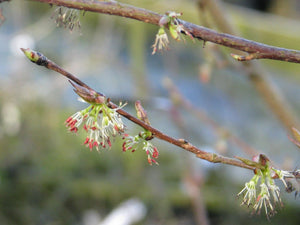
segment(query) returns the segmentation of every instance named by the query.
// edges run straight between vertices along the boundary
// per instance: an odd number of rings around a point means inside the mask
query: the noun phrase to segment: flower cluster
[[[83,128],[88,134],[85,140],[84,144],[92,150],[95,147],[99,152],[99,146],[103,147],[101,148],[111,147],[111,137],[115,137],[115,136],[124,132],[124,125],[119,114],[116,111],[121,107],[125,106],[123,105],[118,108],[114,109],[109,108],[105,103],[101,104],[92,104],[87,108],[75,113],[66,120],[66,127],[72,132],[77,133],[80,126],[84,123]]]
[[[154,159],[157,159],[159,155],[159,153],[156,147],[149,141],[149,131],[145,131],[133,137],[127,134],[124,134],[123,138],[124,140],[123,145],[122,147],[124,152],[127,151],[135,152],[137,148],[141,147],[142,145],[142,149],[146,152],[148,158],[148,162],[151,166],[153,162],[154,163],[158,165],[158,162]],[[153,135],[151,134],[150,134],[151,137]]]
[[[194,40],[192,34],[188,32],[180,22],[179,23],[178,17],[182,15],[182,13],[170,12],[166,12],[164,16],[162,16],[159,22],[159,26],[160,26],[158,33],[157,32],[155,42],[152,46],[153,50],[152,54],[156,54],[157,50],[161,51],[164,49],[168,50],[168,46],[169,42],[168,37],[164,29],[165,27],[170,30],[169,31],[171,35],[171,37],[177,41],[184,40],[184,38],[181,33],[188,35],[192,40]]]
[[[297,194],[297,185],[295,185],[297,179],[292,172],[285,171],[276,169],[269,165],[269,161],[266,156],[260,155],[259,158],[259,164],[256,165],[262,165],[261,169],[256,169],[255,174],[250,181],[246,183],[244,188],[238,193],[237,197],[243,196],[242,205],[253,206],[253,213],[261,214],[260,213],[263,207],[268,218],[276,213],[276,206],[282,207],[283,205],[280,196],[280,189],[275,183],[274,179],[276,178],[280,179],[283,183],[285,187],[287,192],[290,192],[296,190],[296,196]],[[258,196],[256,188],[259,187],[259,191]]]

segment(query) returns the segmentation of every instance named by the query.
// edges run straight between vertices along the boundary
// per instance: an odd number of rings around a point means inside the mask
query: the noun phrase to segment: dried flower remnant
[[[296,170],[291,172],[287,171],[280,171],[284,173],[281,179],[285,182],[286,192],[290,193],[294,191],[295,191],[295,199],[300,192],[300,170]]]
[[[52,15],[51,18],[55,18],[55,22],[58,28],[59,27],[63,27],[69,29],[70,31],[74,31],[72,30],[77,27],[79,30],[81,26],[79,18],[80,12],[79,10],[62,7],[61,6],[57,8]]]

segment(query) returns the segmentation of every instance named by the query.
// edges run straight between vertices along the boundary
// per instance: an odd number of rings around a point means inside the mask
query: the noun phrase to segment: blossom
[[[277,170],[272,167],[268,158],[260,153],[259,157],[255,157],[252,161],[243,159],[243,162],[250,164],[252,163],[258,167],[255,170],[255,174],[251,180],[245,184],[245,186],[242,190],[238,195],[238,197],[243,194],[243,200],[242,204],[246,204],[248,207],[253,204],[253,213],[261,214],[260,213],[263,208],[265,212],[268,219],[276,213],[276,206],[282,207],[283,205],[281,201],[280,194],[280,189],[275,183],[274,179],[279,178],[284,184],[287,189],[287,185],[284,178],[286,177],[290,177],[290,174],[285,171]],[[259,193],[256,198],[257,188],[259,189]]]
[[[275,209],[270,199],[269,186],[268,187],[266,183],[261,183],[260,186],[261,190],[259,195],[258,196],[256,200],[256,202],[253,208],[254,210],[254,212],[256,212],[259,214],[262,208],[263,207],[264,207],[267,218],[268,218],[276,213]]]
[[[90,107],[87,108],[87,109],[77,112],[71,116],[67,118],[66,122],[65,120],[66,126],[67,127],[69,127],[69,130],[72,132],[77,133],[78,129],[78,128],[82,123],[83,121],[88,115],[86,111],[88,111]]]
[[[152,165],[152,163],[154,163],[158,165],[158,162],[154,159],[157,158],[158,158],[159,153],[156,147],[153,145],[148,141],[143,141],[143,151],[144,149],[147,155],[148,159],[147,159],[149,164]]]
[[[185,29],[184,25],[180,23],[178,17],[182,15],[182,13],[178,13],[170,11],[167,11],[161,18],[158,23],[160,27],[158,32],[156,35],[155,43],[152,46],[153,50],[152,55],[156,53],[158,48],[159,51],[161,51],[164,49],[168,49],[169,40],[164,28],[165,26],[169,31],[170,33],[172,38],[177,41],[185,40],[182,34],[184,34],[188,36],[194,41],[194,37],[193,36],[190,32]]]
[[[158,33],[157,32],[155,42],[152,46],[153,49],[152,54],[153,55],[158,51],[156,50],[160,51],[163,51],[163,49],[169,50],[168,49],[169,42],[168,37],[163,27],[160,27]]]
[[[135,136],[131,136],[127,134],[126,133],[123,137],[124,141],[122,147],[124,152],[127,151],[135,152],[137,148],[141,147],[142,145],[142,149],[146,152],[148,162],[151,166],[153,162],[154,163],[158,165],[158,162],[155,160],[158,158],[159,154],[158,150],[147,138],[149,134],[149,132],[145,131],[146,132],[141,132],[141,133]]]
[[[91,150],[95,147],[99,152],[99,147],[106,148],[107,146],[111,148],[111,137],[115,137],[115,136],[124,132],[125,127],[120,116],[116,111],[125,105],[121,105],[118,108],[113,109],[109,108],[106,104],[102,104],[92,104],[87,108],[76,113],[69,117],[66,121],[66,125],[71,132],[77,132],[82,123],[84,122],[83,129],[88,133],[84,143]]]
[[[243,194],[244,197],[243,198],[242,204],[246,204],[248,207],[255,201],[256,197],[256,186],[259,179],[259,176],[257,175],[255,175],[250,181],[246,183],[244,188],[238,193],[238,197]]]

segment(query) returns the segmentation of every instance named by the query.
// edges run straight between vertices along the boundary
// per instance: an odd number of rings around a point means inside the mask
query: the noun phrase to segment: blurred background
[[[258,153],[265,153],[279,169],[293,170],[300,167],[300,152],[288,139],[288,129],[268,104],[253,77],[263,77],[266,86],[270,86],[283,102],[282,108],[288,112],[290,120],[297,126],[300,114],[299,87],[300,83],[299,64],[265,60],[249,64],[235,61],[229,56],[234,50],[208,43],[204,47],[200,41],[193,42],[186,38],[186,42],[170,41],[170,50],[153,55],[151,49],[158,27],[124,18],[87,12],[78,14],[81,27],[75,26],[73,30],[57,26],[58,8],[33,1],[13,1],[0,4],[3,23],[0,27],[0,224],[45,224],[49,225],[72,224],[84,225],[109,224],[245,224],[269,224],[264,214],[251,216],[251,210],[239,205],[242,200],[235,197],[253,175],[252,171],[225,165],[208,163],[181,149],[159,140],[152,140],[160,151],[159,166],[149,166],[145,152],[139,150],[134,153],[122,151],[122,139],[115,138],[112,149],[92,152],[82,144],[85,138],[83,131],[74,136],[65,129],[64,121],[75,112],[87,106],[80,102],[65,78],[58,74],[30,63],[20,51],[20,47],[33,49],[41,52],[52,60],[116,102],[128,102],[125,110],[134,114],[134,102],[139,99],[147,111],[151,124],[158,129],[176,138],[184,138],[204,150],[218,153],[230,157],[238,156],[249,158]],[[123,2],[163,14],[170,10],[183,13],[182,19],[223,32],[234,32],[239,36],[270,45],[300,50],[300,4],[298,0],[249,1],[165,0],[161,1],[133,0]],[[282,189],[282,198],[285,206],[271,220],[272,224],[299,224],[299,197],[284,192],[284,187],[278,183]],[[141,129],[124,119],[129,133],[135,136]]]

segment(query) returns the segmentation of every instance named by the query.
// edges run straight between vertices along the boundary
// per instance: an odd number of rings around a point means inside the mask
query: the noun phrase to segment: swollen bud
[[[74,87],[73,91],[85,101],[92,104],[101,104],[105,103],[105,96],[102,95],[95,91],[91,89],[85,88],[87,87],[80,86],[76,84],[70,80],[69,79],[70,84]]]
[[[27,49],[21,48],[21,49],[27,58],[32,62],[38,65],[45,66],[47,66],[48,62],[48,60],[45,56],[38,52],[32,50],[28,48]]]
[[[135,108],[137,113],[137,117],[148,125],[150,125],[150,124],[147,114],[145,110],[142,106],[140,101],[136,101],[135,104]]]

